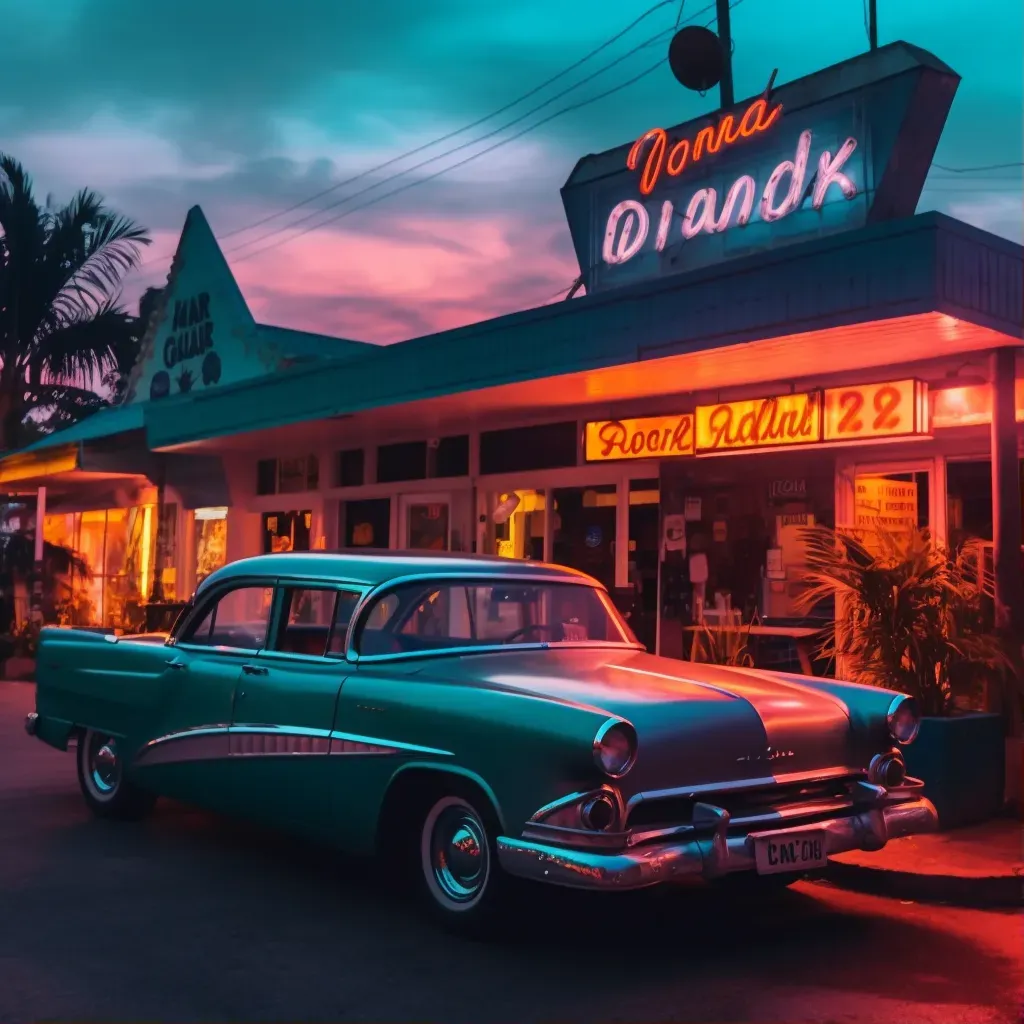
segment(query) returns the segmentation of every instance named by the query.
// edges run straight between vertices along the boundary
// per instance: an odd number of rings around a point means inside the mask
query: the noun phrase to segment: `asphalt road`
[[[602,898],[540,889],[523,905],[515,936],[495,947],[460,941],[430,929],[364,865],[268,832],[165,803],[144,824],[124,825],[91,819],[78,793],[73,759],[25,736],[21,722],[34,701],[31,685],[0,682],[0,1021],[154,1021],[441,1021],[457,1024],[542,1021],[871,1022],[904,1024],[1020,1021],[1024,953],[1020,915],[917,905],[856,895],[811,882],[751,907],[709,893],[680,890]]]

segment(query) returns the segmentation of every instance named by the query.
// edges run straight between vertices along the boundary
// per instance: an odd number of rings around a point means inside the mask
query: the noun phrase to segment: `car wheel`
[[[125,777],[124,762],[116,738],[87,728],[80,737],[77,746],[77,764],[79,783],[86,802],[92,811],[99,816],[123,820],[136,820],[147,814],[155,802],[156,797],[137,787]]]
[[[497,824],[492,813],[478,806],[474,799],[461,795],[447,794],[428,801],[419,834],[419,864],[418,879],[422,902],[430,916],[451,930],[479,937],[493,934],[501,922],[508,882],[498,865],[495,841]]]

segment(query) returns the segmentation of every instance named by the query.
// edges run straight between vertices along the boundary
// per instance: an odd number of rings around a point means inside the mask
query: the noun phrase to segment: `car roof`
[[[411,577],[466,576],[503,578],[528,577],[549,579],[553,582],[574,582],[601,587],[592,577],[573,569],[541,562],[461,553],[381,550],[363,548],[355,550],[287,552],[248,557],[230,563],[210,575],[200,586],[201,591],[214,583],[245,576],[280,577],[350,582],[372,587],[394,579]]]

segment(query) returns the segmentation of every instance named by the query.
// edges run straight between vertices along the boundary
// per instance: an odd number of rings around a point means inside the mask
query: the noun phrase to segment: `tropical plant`
[[[712,626],[701,624],[698,628],[695,661],[727,666],[753,668],[754,661],[749,649],[750,625],[740,629],[734,627]]]
[[[941,716],[952,713],[955,696],[977,688],[984,679],[1000,680],[1010,665],[999,640],[985,621],[984,599],[988,592],[976,544],[967,544],[951,552],[934,543],[926,529],[895,533],[879,530],[866,535],[818,526],[802,531],[807,548],[807,567],[803,581],[809,585],[799,600],[800,610],[807,612],[826,599],[835,599],[836,619],[823,629],[819,655],[830,660],[842,659],[844,674],[850,680],[909,693],[917,699],[924,715]]]
[[[50,617],[56,619],[58,606],[70,596],[70,592],[62,596],[57,593],[59,580],[64,577],[73,576],[81,580],[91,580],[92,573],[88,563],[68,547],[44,541],[42,569],[44,604],[52,605],[54,612]],[[28,583],[35,570],[35,551],[34,530],[16,533],[0,533],[0,594],[12,594],[16,582]],[[11,629],[14,616],[13,604],[0,600],[0,615],[8,620],[0,623],[0,628]]]
[[[144,228],[107,208],[99,195],[83,188],[65,206],[39,205],[26,169],[9,155],[0,153],[0,451],[18,448],[42,430],[59,428],[107,404],[98,387],[104,376],[131,363],[140,341],[140,323],[119,305],[120,285],[125,274],[138,265],[142,247],[151,243]]]

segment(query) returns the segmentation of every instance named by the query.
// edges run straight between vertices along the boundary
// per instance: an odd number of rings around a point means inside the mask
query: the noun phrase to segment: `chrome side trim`
[[[133,766],[221,759],[229,755],[228,725],[222,724],[187,729],[155,738],[138,750],[133,759]]]
[[[219,724],[181,730],[151,740],[136,753],[134,763],[144,765],[219,759],[226,757],[326,756],[331,755],[414,755],[452,758],[453,752],[436,748],[329,730],[268,724],[243,724],[230,726]]]
[[[283,729],[265,730],[249,727],[236,730],[233,726],[229,733],[229,754],[233,757],[263,757],[284,756],[325,755],[329,752],[330,741],[328,735],[310,735],[308,731],[295,731]]]
[[[454,752],[437,748],[342,732],[332,731],[330,735],[331,741],[330,753],[339,755],[357,753],[380,754],[413,754],[442,757],[454,757]]]

